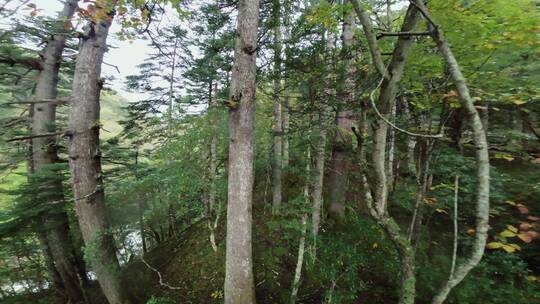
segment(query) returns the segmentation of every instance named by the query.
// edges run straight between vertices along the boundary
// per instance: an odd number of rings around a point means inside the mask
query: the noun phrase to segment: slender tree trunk
[[[146,235],[144,225],[144,206],[143,202],[140,198],[137,203],[137,208],[139,219],[139,231],[141,238],[142,249],[142,253],[143,257],[147,252],[147,250]],[[139,178],[138,168],[139,162],[139,148],[140,147],[136,146],[135,157],[135,162],[134,175],[136,180],[140,179]]]
[[[349,11],[344,19],[342,38],[343,46],[342,55],[344,62],[343,89],[337,106],[336,123],[335,121],[336,128],[334,140],[332,147],[332,156],[330,166],[330,174],[329,178],[330,188],[330,206],[329,211],[332,216],[339,218],[345,216],[345,208],[344,204],[347,187],[347,178],[350,164],[350,160],[352,148],[352,140],[353,114],[350,110],[354,102],[354,96],[355,82],[354,78],[356,73],[355,60],[353,49],[355,41],[354,33],[356,28],[354,11]]]
[[[417,141],[415,137],[411,136],[407,136],[407,159],[406,157],[407,165],[407,173],[411,174],[412,176],[416,176],[417,172],[416,167],[417,167],[416,163],[415,152]],[[402,100],[403,102],[404,115],[407,120],[410,120],[412,116],[411,113],[411,109],[409,108],[409,104],[407,100],[403,98]]]
[[[300,285],[300,281],[302,272],[304,258],[305,252],[305,247],[307,224],[307,214],[304,214],[301,221],[302,230],[301,235],[299,242],[298,252],[297,257],[297,265],[296,263],[295,273],[292,285],[292,290],[290,299],[290,303],[292,304],[296,303],[296,301]],[[306,184],[305,189],[306,194],[308,186]]]
[[[387,171],[386,173],[388,177],[388,188],[393,192],[395,177],[394,179],[394,175],[395,143],[395,130],[391,127],[388,142],[388,152]],[[390,114],[391,120],[391,121],[395,121],[396,113],[396,105],[394,102],[394,106],[393,106]]]
[[[486,134],[486,138],[488,136],[489,120],[489,105],[488,103],[484,103],[483,106],[480,107],[479,113],[482,124],[483,127]]]
[[[57,204],[58,209],[45,212],[42,217],[49,251],[54,261],[55,268],[62,281],[66,295],[71,303],[85,303],[84,294],[81,284],[87,278],[79,276],[70,233],[67,214],[63,209],[63,204]],[[33,175],[32,180],[40,190],[35,199],[42,201],[44,205],[50,202],[60,202],[64,201],[62,181],[62,174],[59,170],[51,167],[58,162],[56,143],[56,137],[35,137],[31,139],[32,159],[31,171]],[[34,97],[35,101],[46,100],[53,100],[57,98],[57,90],[59,75],[59,70],[66,39],[65,35],[58,34],[52,36],[47,42],[42,54],[42,67],[37,78]],[[32,128],[32,135],[56,132],[56,105],[53,101],[49,103],[38,103],[33,106]],[[77,7],[77,1],[71,0],[66,2],[62,11],[59,15],[60,24],[54,24],[60,28],[64,29],[64,22],[71,19]]]
[[[169,78],[169,107],[168,119],[167,126],[169,134],[169,140],[172,139],[173,134],[174,102],[175,95],[174,94],[174,88],[176,68],[177,52],[179,42],[179,38],[175,38],[175,41],[172,54],[171,53],[172,58],[171,67]]]
[[[243,0],[239,2],[237,24],[237,36],[235,44],[235,52],[230,91],[230,132],[227,218],[226,255],[224,294],[226,304],[246,304],[255,303],[255,293],[253,273],[252,246],[252,205],[254,174],[253,162],[254,158],[254,136],[256,73],[257,37],[259,14],[259,0],[247,1]]]
[[[141,236],[141,240],[142,248],[143,252],[142,253],[143,255],[147,253],[148,252],[146,240],[146,235],[144,225],[144,210],[142,201],[138,201],[139,225],[139,232]]]
[[[282,144],[282,135],[283,131],[282,124],[282,106],[280,98],[281,90],[281,53],[282,49],[281,42],[281,7],[280,0],[273,0],[272,15],[273,13],[274,49],[273,91],[274,105],[274,132],[273,141],[274,151],[273,156],[274,160],[273,167],[273,196],[272,205],[273,213],[279,212],[282,201],[282,155],[283,151]]]
[[[123,290],[120,278],[120,270],[113,238],[110,233],[106,210],[101,165],[101,157],[99,148],[100,110],[100,94],[103,81],[100,77],[104,53],[108,50],[106,41],[112,21],[115,1],[108,8],[97,7],[102,19],[87,24],[85,30],[86,36],[82,39],[77,58],[74,76],[72,93],[73,97],[68,124],[70,141],[69,148],[69,158],[76,212],[83,237],[92,268],[95,272],[99,283],[110,304],[122,304],[129,303],[127,295]]]
[[[381,119],[377,119],[374,123],[372,162],[375,180],[373,189],[376,197],[372,198],[369,184],[365,173],[362,174],[363,191],[368,208],[372,216],[384,230],[397,249],[401,263],[401,269],[400,304],[412,304],[415,300],[415,287],[414,252],[410,242],[392,217],[388,215],[387,205],[388,191],[388,178],[386,166],[386,152],[388,125]],[[369,17],[363,8],[359,6],[357,2],[353,0],[353,6],[363,25],[375,66],[383,78],[381,85],[378,105],[381,114],[389,121],[391,113],[394,106],[399,82],[402,76],[404,67],[412,41],[411,37],[400,36],[397,41],[388,68],[385,69]],[[408,8],[400,31],[407,32],[415,29],[420,19],[420,15],[415,5],[411,4]]]
[[[297,261],[294,278],[293,278],[291,295],[290,300],[290,304],[295,304],[299,289],[305,252],[305,247],[307,224],[307,218],[308,214],[304,213],[302,216],[301,223],[302,229],[299,244],[298,250]],[[311,177],[311,150],[309,145],[307,149],[306,164],[306,181],[304,185],[303,193],[306,205],[310,205],[310,196],[309,189],[311,182],[310,175]]]
[[[457,266],[453,274],[443,285],[433,299],[432,304],[440,304],[444,302],[452,288],[461,282],[473,268],[477,266],[481,259],[484,252],[488,234],[489,222],[489,195],[490,191],[489,156],[486,134],[479,114],[470,95],[466,80],[461,71],[461,69],[453,54],[449,45],[444,36],[442,31],[433,21],[423,1],[413,0],[417,7],[422,10],[422,14],[428,23],[432,38],[436,41],[437,47],[445,62],[449,70],[450,75],[456,87],[461,105],[469,119],[468,121],[473,133],[473,140],[475,145],[477,169],[476,177],[477,181],[476,190],[476,232],[470,256],[461,264]]]
[[[313,246],[312,251],[313,259],[315,259],[316,255],[318,235],[321,222],[321,213],[323,205],[323,193],[326,158],[327,135],[328,129],[328,121],[329,111],[328,100],[321,100],[319,107],[319,136],[316,151],[316,167],[315,169],[316,173],[312,197],[313,201],[312,220],[312,226]],[[331,55],[334,49],[334,39],[333,35],[330,31],[326,31],[326,49],[327,55]],[[329,85],[324,88],[324,92],[327,97],[333,96],[335,91]],[[332,79],[331,77],[332,73],[328,72],[327,77],[328,83],[331,83]]]
[[[312,199],[313,197],[312,208],[312,233],[314,242],[313,247],[313,255],[316,256],[316,251],[319,228],[320,227],[321,211],[323,203],[324,170],[325,166],[326,151],[327,133],[326,118],[325,113],[326,109],[321,109],[319,116],[319,137],[316,150],[316,169],[315,167],[316,175],[313,190]]]
[[[215,238],[215,228],[217,228],[217,225],[219,214],[216,214],[215,210],[216,198],[216,183],[217,161],[217,143],[218,139],[215,133],[215,130],[212,130],[209,151],[210,156],[209,173],[210,186],[208,200],[207,215],[206,213],[207,221],[207,225],[210,231],[209,239],[214,252],[217,252],[217,246]],[[209,85],[209,108],[212,112],[215,106],[215,103],[213,97],[214,94],[217,94],[217,84],[215,88],[212,80]],[[210,113],[211,117],[213,118],[215,114]],[[211,122],[212,125],[215,125],[215,122]]]
[[[377,104],[381,113],[388,119],[394,106],[396,96],[398,89],[398,85],[402,77],[405,64],[413,40],[409,37],[400,36],[395,46],[392,57],[386,72],[387,77],[385,77],[381,85],[379,100]],[[386,152],[388,125],[379,118],[374,124],[374,131],[372,159],[375,181],[375,200],[381,210],[386,210],[388,195],[388,179],[386,167]],[[420,19],[420,15],[415,6],[410,5],[407,11],[403,24],[401,28],[401,32],[406,32],[413,31],[416,27]]]
[[[288,94],[284,99],[282,107],[282,163],[282,167],[287,168],[290,162],[289,143],[290,118],[290,98]]]
[[[285,91],[287,93],[282,104],[282,167],[286,169],[289,165],[290,160],[289,151],[289,140],[290,118],[290,92]],[[285,41],[289,41],[291,38],[291,10],[292,4],[290,0],[284,0],[282,12],[283,16],[283,23],[285,31]],[[285,58],[288,60],[292,56],[291,52],[290,43],[285,43]],[[288,71],[285,66],[284,79],[285,87],[287,87],[288,79]]]

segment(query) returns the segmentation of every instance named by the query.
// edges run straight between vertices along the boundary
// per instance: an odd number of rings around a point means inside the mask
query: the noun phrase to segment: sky
[[[102,77],[113,77],[114,79],[106,83],[107,86],[117,91],[131,102],[140,99],[139,94],[127,91],[124,83],[126,76],[130,75],[137,74],[137,65],[143,62],[148,54],[153,50],[148,44],[148,41],[141,38],[138,38],[132,41],[120,41],[116,35],[120,30],[120,25],[115,22],[111,28],[110,35],[108,39],[109,49],[105,56],[102,72]],[[57,0],[32,0],[31,3],[35,4],[39,10],[39,14],[52,17],[57,16],[63,5],[61,1]],[[22,8],[18,12],[15,18],[30,14],[31,10]],[[115,67],[107,65],[108,64],[118,66],[119,73]],[[2,20],[3,25],[6,26],[5,20]]]

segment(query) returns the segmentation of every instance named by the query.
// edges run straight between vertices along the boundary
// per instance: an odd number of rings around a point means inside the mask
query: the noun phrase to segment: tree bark
[[[460,68],[442,31],[433,21],[423,1],[413,0],[413,3],[421,10],[422,14],[428,23],[432,36],[436,43],[437,47],[445,62],[449,70],[450,75],[456,87],[461,105],[468,118],[468,122],[473,134],[473,140],[475,145],[477,169],[476,176],[477,181],[476,194],[476,233],[471,254],[463,263],[457,266],[454,273],[443,285],[433,299],[432,304],[440,304],[444,302],[452,288],[461,282],[473,268],[477,266],[481,259],[484,252],[488,234],[489,222],[489,195],[490,191],[489,187],[490,183],[489,162],[489,154],[486,134],[479,114],[470,95],[466,80],[462,73]]]
[[[210,156],[209,173],[210,188],[209,191],[207,211],[206,218],[207,216],[207,225],[210,231],[209,239],[214,252],[217,252],[217,246],[215,238],[215,230],[217,227],[219,216],[214,209],[215,209],[216,199],[216,187],[217,157],[217,145],[218,139],[215,133],[215,130],[212,130],[209,151]],[[214,88],[213,81],[210,81],[209,88],[209,109],[212,110],[215,106],[215,102],[213,98],[213,94],[217,94],[217,83]],[[215,122],[210,122],[214,127]]]
[[[54,264],[54,261],[45,232],[42,229],[36,228],[38,238],[44,259],[48,274],[53,286],[56,291],[63,294],[65,289],[61,278]]]
[[[313,188],[312,201],[312,230],[313,242],[312,253],[314,260],[316,256],[318,235],[321,221],[321,212],[323,205],[323,193],[326,158],[326,151],[327,141],[329,109],[328,102],[329,101],[321,100],[319,107],[319,136],[316,151],[315,161],[316,163],[315,167],[316,175]],[[333,35],[330,31],[326,31],[326,50],[327,54],[331,54],[334,49]],[[325,89],[324,87],[324,92],[327,97],[330,97],[334,95],[334,91],[329,84]],[[327,73],[328,84],[331,80],[331,73]]]
[[[255,303],[255,294],[253,272],[252,247],[252,204],[254,177],[254,136],[256,73],[257,35],[259,16],[259,0],[241,0],[239,2],[237,24],[237,34],[230,92],[230,123],[229,162],[227,218],[226,255],[224,294],[226,304]]]
[[[388,145],[388,151],[387,170],[386,174],[388,178],[388,187],[392,192],[394,188],[394,183],[395,179],[394,174],[395,144],[395,131],[392,127],[389,132]],[[396,117],[396,105],[394,102],[390,115],[392,123],[394,122]]]
[[[337,106],[337,111],[335,123],[336,127],[334,141],[332,147],[332,156],[330,166],[329,185],[330,183],[330,206],[329,211],[332,216],[338,218],[344,217],[345,213],[344,199],[347,188],[347,178],[350,164],[350,160],[352,148],[353,126],[353,114],[350,109],[354,102],[355,76],[356,71],[354,54],[353,49],[355,41],[354,32],[356,27],[355,22],[354,11],[349,11],[344,18],[342,38],[343,45],[342,54],[344,62],[343,88]]]
[[[302,228],[299,243],[295,273],[292,284],[292,288],[290,300],[290,304],[295,304],[299,290],[302,271],[305,252],[305,247],[307,224],[307,219],[308,213],[303,213],[300,224]],[[310,201],[310,195],[309,190],[311,182],[310,176],[311,174],[311,150],[310,146],[307,147],[306,164],[306,181],[303,188],[303,194],[306,204],[309,205]]]
[[[389,77],[384,77],[380,91],[379,99],[377,104],[381,113],[388,119],[395,102],[395,97],[398,90],[398,84],[401,79],[406,61],[412,41],[411,37],[404,36],[400,36],[395,46],[392,57],[385,74]],[[374,131],[372,159],[375,181],[374,185],[375,189],[375,201],[378,205],[379,210],[386,210],[388,195],[388,186],[386,166],[386,152],[388,125],[380,119],[374,121]],[[413,31],[416,27],[420,19],[420,15],[415,6],[410,5],[406,13],[401,32]]]
[[[281,53],[282,49],[281,42],[281,9],[280,0],[273,0],[273,6],[272,10],[274,26],[273,30],[274,34],[274,57],[273,80],[274,115],[273,156],[274,161],[273,166],[273,192],[272,207],[273,213],[278,213],[282,202],[282,153],[283,155],[282,138],[283,131],[282,124],[282,106],[280,98],[281,90]]]
[[[312,206],[312,233],[314,241],[313,248],[313,254],[315,255],[316,250],[318,233],[320,225],[321,213],[321,209],[323,204],[323,200],[324,172],[326,156],[327,129],[325,113],[326,109],[321,109],[319,116],[319,137],[316,150],[316,175],[314,183],[312,198],[313,199]]]
[[[415,288],[414,251],[410,242],[392,217],[388,215],[387,201],[388,197],[388,179],[386,165],[386,152],[388,124],[381,119],[377,119],[373,126],[374,130],[372,160],[374,175],[374,199],[371,195],[371,187],[364,172],[362,175],[363,193],[370,213],[393,243],[397,250],[401,264],[400,304],[412,304],[415,300]],[[380,113],[388,120],[394,107],[399,82],[403,74],[405,64],[412,41],[411,36],[399,36],[387,69],[383,70],[384,64],[367,13],[354,1],[353,6],[363,25],[374,64],[382,78],[378,104]],[[412,3],[408,8],[400,32],[409,32],[415,29],[420,19],[420,14]]]
[[[75,203],[75,207],[80,228],[92,268],[95,272],[99,283],[110,304],[122,304],[129,303],[128,296],[123,290],[120,278],[120,270],[113,238],[109,230],[109,223],[107,218],[103,185],[99,145],[100,113],[100,94],[103,80],[100,79],[101,67],[107,47],[106,41],[113,17],[113,11],[115,0],[107,7],[98,7],[96,16],[104,16],[100,19],[86,25],[86,36],[82,39],[77,58],[74,76],[72,93],[73,97],[68,124],[70,141],[69,146],[69,159]]]
[[[62,173],[58,170],[50,167],[58,162],[57,148],[54,136],[38,137],[37,135],[56,131],[56,103],[37,103],[31,105],[33,112],[32,119],[31,160],[32,164],[30,170],[32,174],[31,182],[35,184],[38,190],[35,199],[40,200],[44,204],[54,201],[64,201],[62,181]],[[49,252],[52,257],[57,273],[61,279],[68,300],[73,303],[85,303],[84,294],[81,284],[87,279],[78,272],[77,263],[74,253],[68,222],[68,217],[64,209],[64,205],[60,204],[57,210],[47,211],[42,216],[42,222],[45,228],[45,237]],[[35,88],[34,101],[57,99],[59,71],[66,40],[65,34],[59,34],[51,36],[42,52],[41,70],[38,75]],[[62,21],[59,27],[64,28],[64,21],[71,19],[77,7],[77,1],[71,0],[66,2],[58,18]]]

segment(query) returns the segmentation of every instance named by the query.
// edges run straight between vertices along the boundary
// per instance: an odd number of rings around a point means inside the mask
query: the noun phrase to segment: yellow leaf
[[[512,253],[516,251],[516,248],[512,246],[508,245],[504,245],[503,243],[502,249],[506,251],[508,253]]]
[[[510,154],[504,153],[496,153],[494,156],[494,158],[500,159],[504,159],[508,161],[510,161],[514,160],[514,156],[513,158]]]
[[[377,242],[373,243],[373,246],[372,246],[374,249],[378,247],[378,243]]]
[[[526,279],[529,281],[537,281],[539,280],[538,277],[531,275],[527,276],[526,275]]]
[[[521,99],[514,99],[510,101],[512,101],[512,103],[514,103],[516,105],[522,105],[528,102]]]
[[[521,251],[521,247],[519,245],[515,244],[511,243],[513,244],[508,244],[508,246],[510,246],[514,248],[519,251]]]
[[[518,231],[519,230],[515,227],[511,225],[507,225],[507,229],[511,231],[512,232],[517,233]]]
[[[505,238],[510,237],[515,237],[516,235],[517,234],[509,230],[505,230],[499,234],[500,236]]]
[[[500,242],[491,242],[486,245],[486,248],[491,249],[496,249],[500,248],[505,245],[504,244]]]
[[[439,208],[434,209],[439,213],[443,213],[448,214],[448,212],[443,209]]]

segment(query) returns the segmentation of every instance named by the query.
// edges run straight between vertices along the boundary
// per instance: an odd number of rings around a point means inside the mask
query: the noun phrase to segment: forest
[[[284,303],[463,304],[540,304],[540,1],[533,0],[0,0],[0,304],[162,304],[185,303],[266,304]]]

